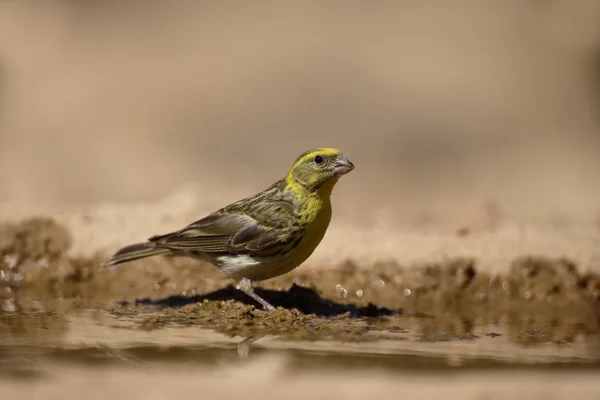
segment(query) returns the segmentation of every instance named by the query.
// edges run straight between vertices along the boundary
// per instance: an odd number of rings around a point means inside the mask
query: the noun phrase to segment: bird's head
[[[354,165],[339,150],[332,148],[317,148],[305,152],[299,156],[290,170],[286,178],[287,182],[293,187],[297,187],[310,192],[316,192],[320,190],[327,190],[330,192],[340,176],[346,174],[354,169]]]

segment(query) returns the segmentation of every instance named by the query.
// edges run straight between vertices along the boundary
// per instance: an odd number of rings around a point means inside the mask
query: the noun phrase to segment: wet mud
[[[482,334],[495,335],[494,331],[474,333],[481,327],[506,326],[505,334],[514,342],[527,345],[549,343],[560,345],[572,343],[579,338],[600,333],[600,275],[580,272],[575,264],[568,260],[531,256],[513,260],[504,274],[491,275],[478,270],[476,259],[458,258],[439,263],[406,266],[388,262],[365,266],[348,261],[336,265],[304,270],[299,268],[286,275],[259,284],[255,291],[278,308],[272,312],[266,312],[240,291],[214,267],[183,258],[158,257],[110,269],[103,268],[103,255],[86,259],[67,256],[71,240],[67,230],[54,220],[47,218],[31,218],[18,223],[0,225],[1,289],[2,312],[0,316],[0,329],[3,333],[25,331],[36,325],[56,325],[51,331],[60,335],[60,319],[77,309],[101,309],[116,317],[133,321],[139,329],[152,330],[168,327],[201,326],[233,337],[274,336],[284,340],[361,342],[385,339],[402,340],[409,329],[422,341],[471,340]]]
[[[184,258],[157,257],[106,269],[102,264],[108,254],[99,253],[89,257],[72,257],[69,250],[73,241],[70,232],[54,219],[41,217],[0,226],[0,392],[5,398],[35,396],[42,391],[50,398],[66,398],[96,384],[101,372],[105,395],[128,396],[153,382],[169,393],[188,393],[199,390],[235,399],[253,389],[264,398],[283,392],[297,393],[300,387],[313,387],[317,382],[329,392],[348,387],[350,381],[358,383],[353,393],[384,394],[399,390],[415,394],[426,388],[441,388],[429,396],[436,399],[451,387],[471,398],[480,398],[482,393],[503,393],[513,399],[525,390],[541,399],[567,387],[580,398],[595,398],[598,388],[597,371],[600,367],[600,275],[582,271],[572,260],[533,255],[512,260],[500,274],[489,274],[473,258],[453,258],[443,261],[409,265],[385,261],[364,266],[350,259],[298,270],[257,285],[256,292],[278,308],[265,312],[214,267]],[[519,386],[505,386],[505,379],[519,379]],[[449,372],[461,370],[458,380],[448,380]],[[557,379],[541,379],[540,371],[556,375]],[[241,380],[240,393],[229,382]]]

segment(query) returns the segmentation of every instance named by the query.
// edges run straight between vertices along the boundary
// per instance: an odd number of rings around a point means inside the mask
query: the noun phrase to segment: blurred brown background
[[[600,1],[539,1],[247,2],[177,1],[111,2],[73,0],[50,2],[1,2],[0,11],[0,201],[24,204],[93,204],[100,201],[149,201],[162,198],[190,183],[217,204],[260,190],[283,175],[298,154],[309,147],[332,146],[343,150],[358,168],[341,182],[335,193],[338,212],[358,223],[370,215],[394,216],[399,221],[408,221],[420,212],[458,214],[487,199],[516,219],[565,217],[587,220],[597,217],[600,203]]]

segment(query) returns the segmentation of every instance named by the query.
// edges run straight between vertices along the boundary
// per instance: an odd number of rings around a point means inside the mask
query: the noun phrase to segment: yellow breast
[[[268,260],[249,260],[253,263],[245,262],[243,266],[231,269],[227,274],[234,278],[239,278],[244,277],[254,281],[259,281],[269,279],[286,273],[297,267],[309,258],[324,237],[331,219],[332,212],[331,203],[328,196],[324,198],[314,198],[305,205],[305,209],[303,214],[305,218],[306,228],[301,240],[296,247],[280,257]]]
[[[299,244],[291,253],[296,253],[293,257],[297,260],[299,264],[305,261],[313,252],[320,243],[324,236],[330,223],[332,212],[331,203],[328,196],[326,199],[320,201],[320,204],[316,208],[312,218],[308,221],[307,226],[302,239]]]

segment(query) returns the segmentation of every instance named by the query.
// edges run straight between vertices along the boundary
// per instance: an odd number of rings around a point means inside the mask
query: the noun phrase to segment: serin
[[[332,148],[317,148],[305,152],[298,157],[285,177],[261,192],[231,204],[175,232],[151,237],[147,242],[130,245],[118,250],[105,265],[109,266],[157,255],[184,255],[207,261],[215,265],[228,276],[239,281],[238,289],[253,298],[267,310],[273,310],[273,306],[255,293],[252,282],[265,280],[287,273],[301,264],[310,256],[322,240],[329,225],[332,213],[330,197],[333,188],[341,176],[353,170],[355,166],[339,150]]]

